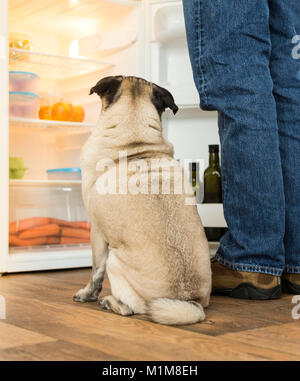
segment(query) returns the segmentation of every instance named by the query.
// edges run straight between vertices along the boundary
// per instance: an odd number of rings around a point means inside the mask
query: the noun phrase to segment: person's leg
[[[275,100],[272,92],[273,86],[269,65],[271,46],[269,23],[269,9],[268,0],[245,0],[242,5],[240,0],[183,0],[189,49],[194,75],[194,79],[200,95],[200,105],[205,110],[219,110],[219,131],[222,149],[221,153],[224,212],[229,231],[222,238],[216,257],[217,261],[231,270],[261,273],[281,276],[285,263],[283,237],[285,232],[285,204]]]
[[[285,272],[292,274],[300,274],[300,1],[290,0],[270,0],[270,27],[272,47],[270,66],[274,87],[273,91],[277,107],[277,116],[279,132],[279,138],[285,194],[286,210],[286,229],[284,241],[285,247]],[[290,287],[294,287],[288,283],[295,283],[295,292],[300,293],[300,275],[296,276],[288,276],[284,275],[283,285]]]

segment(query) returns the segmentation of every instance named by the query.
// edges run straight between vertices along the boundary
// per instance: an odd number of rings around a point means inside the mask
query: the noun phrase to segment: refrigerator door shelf
[[[154,32],[155,40],[161,43],[167,43],[173,40],[181,38],[185,38],[185,26],[184,22],[183,9],[181,5],[170,6],[170,5],[157,9],[154,19]]]
[[[157,82],[160,86],[165,87],[171,92],[174,97],[176,104],[180,107],[199,107],[199,96],[196,88],[194,84],[193,75],[189,55],[186,37],[182,3],[178,1],[176,4],[165,2],[164,4],[156,3],[151,5],[150,10],[152,30],[148,32],[149,56],[150,61],[149,72],[149,76],[153,82]]]
[[[199,108],[200,101],[198,93],[195,86],[193,82],[189,82],[191,83],[173,84],[163,84],[165,83],[159,84],[163,87],[164,87],[169,90],[174,97],[175,101],[175,102],[179,108]]]

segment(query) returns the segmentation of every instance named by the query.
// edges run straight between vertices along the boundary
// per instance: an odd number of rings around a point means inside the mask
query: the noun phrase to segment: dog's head
[[[101,98],[104,111],[118,102],[123,95],[130,96],[130,102],[135,103],[142,98],[148,100],[154,105],[160,117],[164,111],[169,107],[175,115],[178,110],[178,108],[171,93],[167,90],[159,86],[149,82],[141,78],[120,76],[110,76],[102,79],[90,90],[90,94],[97,93]]]

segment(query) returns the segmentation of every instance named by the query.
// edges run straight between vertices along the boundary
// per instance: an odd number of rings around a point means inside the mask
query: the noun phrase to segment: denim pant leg
[[[272,50],[270,63],[271,73],[274,84],[274,94],[277,106],[277,117],[278,123],[280,148],[283,172],[286,208],[286,229],[284,241],[285,245],[285,271],[292,273],[300,273],[300,1],[290,0],[270,0],[270,26],[272,46]]]
[[[273,93],[273,83],[270,72],[271,41],[269,23],[269,0],[244,0],[241,5],[240,0],[183,0],[188,42],[195,82],[199,92],[201,108],[208,110],[219,110],[219,131],[221,143],[221,152],[224,212],[229,230],[222,238],[216,258],[219,262],[232,269],[243,271],[261,272],[281,276],[285,263],[285,256],[283,239],[285,231],[285,204],[277,119],[276,105]]]

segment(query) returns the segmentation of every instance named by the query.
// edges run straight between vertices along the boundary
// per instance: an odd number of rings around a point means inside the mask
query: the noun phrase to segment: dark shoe
[[[212,260],[212,294],[217,295],[230,296],[235,298],[259,300],[278,299],[281,295],[281,282],[280,277],[267,274],[232,270],[220,264],[216,260]]]
[[[284,273],[282,275],[282,291],[285,293],[292,294],[296,294],[300,295],[300,274]]]

